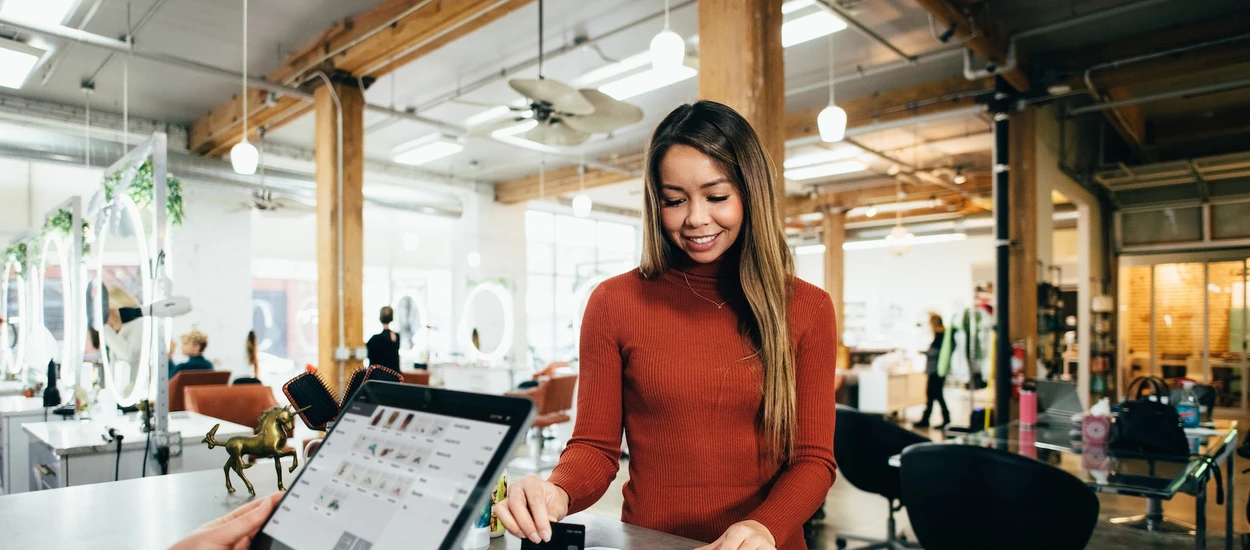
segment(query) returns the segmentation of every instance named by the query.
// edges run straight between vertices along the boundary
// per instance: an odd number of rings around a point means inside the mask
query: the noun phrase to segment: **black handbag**
[[[1130,397],[1120,405],[1120,410],[1113,424],[1109,447],[1112,452],[1123,454],[1128,453],[1165,457],[1188,458],[1190,454],[1189,447],[1178,412],[1169,404],[1148,399],[1143,394],[1147,387],[1151,388],[1156,399],[1165,399],[1169,394],[1166,382],[1156,377],[1139,377],[1130,383],[1126,394]]]

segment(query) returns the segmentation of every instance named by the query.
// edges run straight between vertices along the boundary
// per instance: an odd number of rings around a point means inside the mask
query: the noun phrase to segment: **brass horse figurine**
[[[255,434],[250,436],[236,436],[229,439],[224,443],[216,440],[215,435],[221,424],[214,425],[202,441],[211,449],[217,446],[225,446],[230,456],[223,468],[225,475],[226,487],[229,493],[235,492],[230,480],[231,468],[242,479],[251,495],[255,495],[254,487],[246,477],[243,470],[252,467],[254,463],[244,463],[242,457],[247,454],[255,458],[273,458],[278,480],[278,490],[283,490],[281,458],[288,456],[294,458],[288,472],[293,472],[298,466],[298,456],[295,450],[286,448],[287,435],[294,427],[294,418],[306,409],[293,410],[288,406],[267,408],[258,419],[258,427]]]

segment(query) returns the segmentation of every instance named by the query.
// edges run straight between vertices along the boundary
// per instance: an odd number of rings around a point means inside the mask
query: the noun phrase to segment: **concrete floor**
[[[817,526],[808,545],[814,550],[837,549],[835,541],[838,533],[847,533],[864,537],[883,538],[886,530],[887,506],[884,498],[861,491],[840,477],[830,491],[825,506],[826,518]],[[1146,501],[1138,498],[1098,494],[1101,506],[1100,521],[1087,548],[1102,550],[1154,550],[1191,549],[1195,547],[1193,536],[1147,533],[1111,524],[1107,520],[1114,517],[1129,516],[1144,513]],[[1239,534],[1235,548],[1242,550],[1241,534],[1250,533],[1250,527],[1245,518],[1246,503],[1250,495],[1250,475],[1241,475],[1240,470],[1250,465],[1243,460],[1238,463],[1234,500],[1235,533]],[[1208,549],[1224,549],[1225,509],[1215,503],[1214,484],[1209,489],[1207,511]],[[622,504],[621,487],[629,477],[624,460],[618,477],[602,499],[587,512],[619,519]],[[1188,523],[1194,522],[1194,497],[1182,494],[1164,504],[1165,516]],[[959,400],[966,402],[966,393],[960,390],[947,389],[948,401],[956,418],[961,418]],[[895,515],[900,531],[910,540],[914,540],[905,510]],[[565,428],[556,442],[548,442],[546,454],[557,455],[559,440],[567,437],[569,428]],[[918,407],[905,414],[909,422],[918,421],[921,411]],[[526,473],[509,469],[510,479],[517,479]],[[851,541],[846,548],[855,549],[869,544]],[[1250,426],[1250,419],[1240,419],[1243,433]],[[519,451],[521,456],[532,456],[532,448]],[[927,434],[937,439],[941,436],[935,431]]]

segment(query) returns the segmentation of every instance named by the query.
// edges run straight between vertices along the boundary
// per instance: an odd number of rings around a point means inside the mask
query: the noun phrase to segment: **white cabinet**
[[[86,421],[29,423],[22,426],[29,438],[28,467],[20,474],[30,476],[30,490],[59,488],[143,477],[146,433],[141,432],[138,420],[133,415],[126,417],[99,418]],[[169,458],[169,473],[205,470],[221,470],[229,456],[224,448],[208,449],[202,440],[214,424],[222,424],[215,437],[222,442],[231,437],[252,435],[251,428],[191,412],[170,412],[169,431],[180,433],[182,440],[181,454]],[[106,442],[108,427],[115,427],[123,436],[120,452],[117,443]],[[160,474],[156,460],[149,456],[146,462],[146,475]]]
[[[925,405],[927,378],[927,374],[923,372],[907,372],[895,373],[868,368],[854,370],[858,383],[859,411],[886,414],[900,412],[912,406]]]
[[[26,473],[28,462],[28,439],[21,426],[27,423],[57,421],[60,417],[50,414],[51,408],[42,407],[42,397],[25,398],[19,395],[0,397],[0,478],[3,494],[14,494],[29,491],[28,484],[29,477]]]

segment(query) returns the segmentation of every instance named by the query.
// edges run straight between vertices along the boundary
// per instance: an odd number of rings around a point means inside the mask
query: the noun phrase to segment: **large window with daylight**
[[[554,361],[571,361],[576,358],[578,337],[582,310],[591,291],[605,278],[629,271],[638,265],[640,239],[638,225],[598,220],[532,210],[526,213],[527,268],[528,276],[526,291],[528,340],[535,366],[540,368]]]

